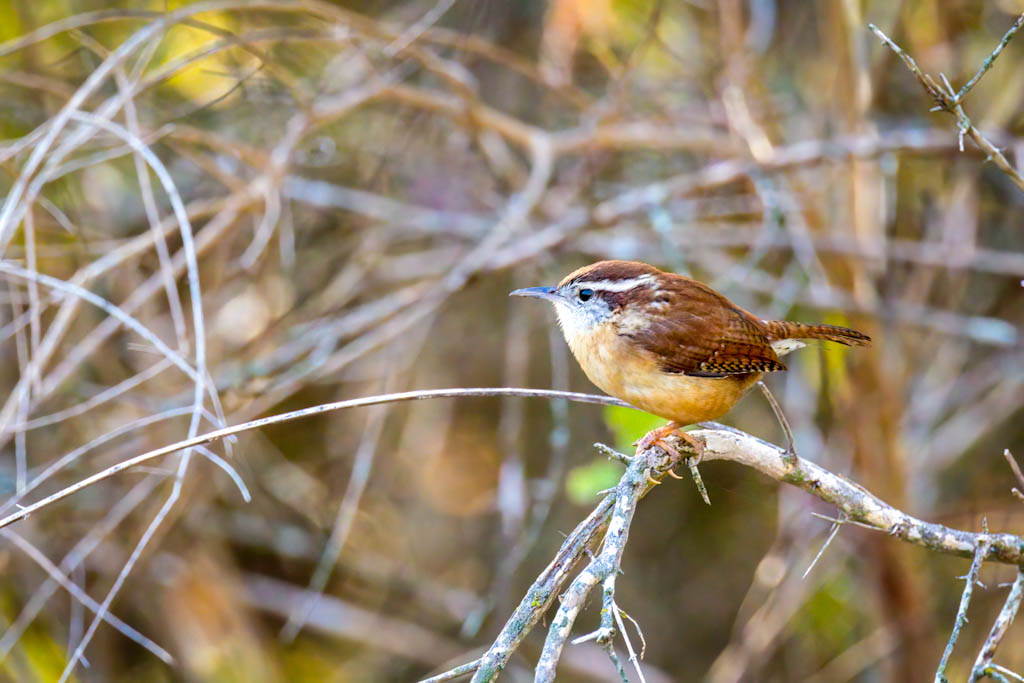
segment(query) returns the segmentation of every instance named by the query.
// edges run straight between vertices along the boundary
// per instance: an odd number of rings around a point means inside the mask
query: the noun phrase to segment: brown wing
[[[786,369],[770,345],[766,330],[760,322],[702,283],[677,275],[650,294],[654,310],[665,316],[661,320],[626,333],[646,351],[654,356],[662,371],[696,376],[715,377]]]

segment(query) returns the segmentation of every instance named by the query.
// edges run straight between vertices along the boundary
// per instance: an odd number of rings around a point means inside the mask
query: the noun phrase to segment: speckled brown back
[[[787,369],[772,348],[767,330],[761,322],[707,286],[684,276],[666,273],[660,280],[660,285],[649,293],[651,310],[660,314],[649,320],[647,325],[627,334],[654,357],[663,371],[697,376],[716,377]]]

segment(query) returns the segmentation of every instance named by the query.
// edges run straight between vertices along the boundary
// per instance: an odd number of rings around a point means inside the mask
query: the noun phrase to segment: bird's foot
[[[681,425],[675,422],[671,422],[666,425],[650,432],[635,443],[639,451],[652,446],[658,446],[674,458],[676,463],[686,462],[700,494],[705,503],[710,505],[709,497],[697,467],[703,457],[706,446],[704,440],[680,429]],[[675,434],[690,445],[696,453],[695,457],[689,458],[682,455],[677,448],[666,440],[671,434]],[[668,469],[666,473],[677,479],[684,479],[672,469]],[[653,484],[662,483],[647,475]]]
[[[666,441],[667,437],[674,434],[689,444],[695,451],[696,457],[692,464],[696,465],[700,463],[703,457],[705,449],[704,440],[680,429],[683,426],[676,422],[669,422],[668,424],[650,431],[643,437],[635,443],[639,451],[655,445],[661,448],[680,461],[684,460],[684,456],[672,445]],[[669,473],[676,478],[681,478],[673,472]]]

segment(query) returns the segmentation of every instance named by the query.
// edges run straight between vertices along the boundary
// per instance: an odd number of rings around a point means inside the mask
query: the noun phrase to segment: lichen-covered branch
[[[553,681],[558,661],[577,617],[584,606],[591,591],[599,583],[605,583],[608,601],[603,610],[608,610],[607,619],[611,618],[616,608],[614,601],[614,578],[620,570],[621,561],[636,506],[646,492],[656,484],[651,475],[662,475],[670,469],[670,456],[656,448],[639,452],[633,459],[613,491],[614,505],[601,551],[575,579],[561,597],[561,604],[550,626],[541,656],[536,668],[535,679],[538,683]],[[606,628],[598,637],[607,640],[613,636]],[[601,622],[607,621],[603,612]]]
[[[538,577],[481,660],[458,667],[463,674],[475,670],[474,683],[494,681],[523,639],[548,611],[576,563],[603,537],[602,549],[561,594],[561,603],[551,625],[535,674],[537,681],[553,681],[558,661],[573,626],[591,591],[603,582],[605,591],[601,628],[573,642],[596,639],[604,646],[616,633],[604,611],[618,609],[614,602],[614,584],[635,508],[646,492],[681,462],[654,446],[628,459],[615,455],[628,466],[617,486],[605,496],[595,510],[569,536],[548,568]],[[704,461],[727,460],[746,465],[778,481],[798,487],[839,508],[845,520],[885,532],[894,537],[937,552],[975,558],[968,581],[977,580],[977,569],[986,560],[1018,565],[1024,562],[1024,539],[1012,534],[972,533],[920,520],[885,503],[855,482],[753,436],[719,425],[691,433],[705,442]],[[1011,603],[1019,607],[1020,600],[1013,591],[998,621],[1004,632],[1012,616],[1005,616]],[[670,437],[670,443],[685,454],[688,444]],[[1002,636],[993,626],[992,653]]]
[[[533,583],[497,637],[479,661],[479,665],[473,677],[473,683],[481,683],[494,680],[503,669],[523,639],[542,617],[558,595],[559,590],[576,564],[586,553],[605,527],[614,502],[614,496],[609,493],[584,521],[580,523],[565,541],[552,561]]]
[[[811,461],[797,457],[788,465],[783,458],[785,450],[737,430],[709,429],[692,433],[704,439],[707,445],[704,460],[728,460],[749,466],[776,480],[796,486],[838,508],[848,516],[848,520],[882,531],[902,540],[941,553],[972,558],[981,539],[987,539],[984,560],[1016,565],[1024,564],[1024,538],[1008,533],[999,534],[964,531],[921,520],[889,505],[858,484],[841,475],[833,473]],[[686,445],[680,442],[680,449]]]

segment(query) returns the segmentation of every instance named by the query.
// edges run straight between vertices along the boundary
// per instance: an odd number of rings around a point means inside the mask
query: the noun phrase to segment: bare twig
[[[632,460],[632,457],[619,452],[603,443],[594,443],[594,448],[607,457],[628,466]]]
[[[935,675],[935,683],[947,683],[945,671],[953,649],[963,627],[967,622],[967,612],[974,587],[978,580],[980,569],[986,555],[987,537],[983,535],[978,540],[973,560],[968,573],[965,577],[965,586],[963,591],[952,631],[948,642],[945,648]]]
[[[442,683],[474,672],[480,667],[480,658],[470,662],[460,665],[440,674],[424,679],[419,683]]]
[[[1011,489],[1012,493],[1019,499],[1024,501],[1024,476],[1019,465],[1010,450],[1008,448],[1004,450],[1004,456],[1008,463],[1020,487],[1019,489],[1015,487]]]
[[[943,77],[943,85],[938,84],[929,74],[922,72],[913,58],[894,42],[874,24],[868,24],[871,31],[888,47],[899,56],[937,104],[937,108],[953,115],[956,119],[959,132],[960,149],[963,150],[963,135],[969,136],[978,146],[1020,189],[1024,190],[1024,178],[1009,162],[998,148],[976,129],[962,108],[961,92],[963,96],[991,66],[994,60],[1016,31],[1024,17],[1022,15],[986,61],[979,72],[957,94]]]
[[[971,681],[975,681],[987,675],[996,679],[994,666],[992,662],[995,652],[1020,609],[1021,603],[1024,598],[1024,568],[1019,568],[1016,578],[1012,585],[1004,605],[996,619],[984,644],[975,661],[971,675]]]
[[[689,457],[686,461],[689,471],[694,482],[702,499],[706,505],[711,505],[710,499],[705,485],[697,467],[697,457]]]
[[[616,605],[614,611],[615,619],[627,648],[629,655],[629,659],[633,664],[636,671],[641,681],[644,682],[644,675],[638,661],[643,658],[646,651],[646,640],[640,627],[638,622],[627,613]],[[638,654],[634,649],[623,620],[623,615],[632,623],[636,630],[641,642],[640,652]]]
[[[834,521],[827,537],[825,541],[801,577],[805,579],[812,570],[828,547],[834,539],[841,527],[845,522],[845,514],[841,513],[840,517]]]
[[[955,99],[960,102],[980,79],[991,67],[996,59],[1022,25],[1024,25],[1024,13],[1016,19],[1012,26],[1006,33],[989,56],[983,61],[982,65],[976,73],[956,94]]]
[[[794,485],[839,508],[853,521],[888,533],[905,541],[943,553],[969,557],[974,556],[980,537],[987,538],[985,559],[1015,565],[1024,560],[1021,538],[1011,534],[981,534],[957,530],[917,519],[888,505],[854,482],[832,473],[815,463],[797,457],[794,464],[786,463],[784,450],[737,430],[705,429],[692,433],[707,442],[704,460],[730,460],[752,467],[776,480]],[[631,407],[620,400],[605,396],[546,390],[514,388],[459,388],[404,392],[329,403],[271,416],[216,430],[168,445],[125,460],[0,519],[0,529],[74,493],[127,469],[174,452],[207,443],[246,431],[333,411],[396,402],[436,398],[506,396],[559,398],[577,402]],[[677,449],[686,451],[686,443],[678,442]]]

